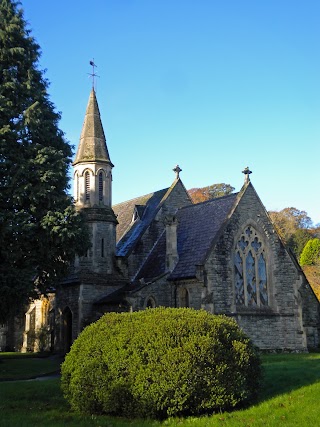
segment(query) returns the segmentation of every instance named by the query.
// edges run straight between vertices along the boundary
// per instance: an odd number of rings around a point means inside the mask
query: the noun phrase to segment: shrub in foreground
[[[141,417],[164,418],[169,416],[199,414],[232,408],[238,405],[251,403],[256,398],[260,377],[260,361],[253,347],[248,339],[232,319],[221,316],[215,316],[201,310],[164,308],[158,308],[131,313],[109,313],[85,329],[74,343],[62,366],[62,389],[72,408],[78,412],[120,415],[128,417]]]

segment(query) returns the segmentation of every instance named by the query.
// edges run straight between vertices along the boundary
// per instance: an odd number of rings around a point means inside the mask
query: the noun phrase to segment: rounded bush
[[[320,240],[319,238],[316,238],[309,240],[306,244],[301,254],[300,259],[300,264],[301,266],[308,265],[314,265],[320,262]]]
[[[256,397],[260,380],[260,360],[249,340],[232,319],[222,316],[214,316],[202,310],[163,308],[157,308],[131,313],[108,313],[81,333],[73,345],[62,366],[62,389],[72,408],[78,412],[120,415],[131,418],[138,417],[164,418],[170,416],[201,414],[223,409],[229,409],[241,404],[251,403]]]

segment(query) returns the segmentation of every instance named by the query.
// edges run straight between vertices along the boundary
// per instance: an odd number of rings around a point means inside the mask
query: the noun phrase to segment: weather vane
[[[95,68],[97,68],[96,63],[95,65],[94,60],[93,58],[90,62],[90,64],[92,67],[92,73],[88,73],[89,75],[92,79],[92,86],[94,89],[95,77],[101,77],[99,76],[95,73]]]

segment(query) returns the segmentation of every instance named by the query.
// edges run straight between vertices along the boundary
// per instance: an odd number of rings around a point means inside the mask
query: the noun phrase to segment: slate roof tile
[[[166,271],[166,231],[164,230],[156,243],[154,248],[149,255],[146,261],[137,275],[135,279],[139,279],[143,278],[147,281],[151,279],[159,276]]]
[[[213,241],[236,201],[237,193],[231,195],[214,199],[201,203],[184,207],[177,211],[178,226],[177,231],[178,248],[179,260],[175,268],[169,277],[172,280],[183,279],[195,277],[196,273],[196,266],[203,263]],[[166,240],[164,231],[137,276],[138,279],[144,278],[147,280],[156,277],[165,272],[166,266]]]
[[[133,248],[145,230],[154,218],[158,208],[164,196],[165,196],[169,189],[168,188],[136,198],[113,206],[113,209],[119,223],[117,227],[117,255],[124,256],[128,254]],[[138,215],[142,214],[141,219],[138,218],[136,221],[132,222],[135,205],[136,207],[137,205]]]
[[[212,244],[214,239],[235,203],[238,194],[232,194],[180,209],[177,213],[178,223],[178,248],[179,260],[175,268],[170,277],[172,279],[194,277],[196,273],[196,265],[203,263],[208,252]]]

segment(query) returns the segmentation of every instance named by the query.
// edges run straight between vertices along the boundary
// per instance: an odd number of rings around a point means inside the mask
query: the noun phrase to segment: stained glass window
[[[246,257],[246,273],[247,295],[248,305],[250,306],[257,305],[256,279],[255,268],[255,259],[252,255],[252,251],[249,251]]]
[[[235,301],[236,305],[239,305],[252,307],[267,306],[268,302],[267,271],[265,253],[263,244],[258,234],[254,228],[249,225],[244,231],[236,243],[234,263],[235,273]]]
[[[240,304],[241,305],[245,304],[243,281],[243,268],[242,259],[240,255],[239,251],[236,252],[235,261],[235,278],[236,298],[236,304]]]
[[[261,253],[259,258],[258,265],[259,281],[260,301],[261,305],[268,305],[268,299],[267,284],[266,263],[264,258],[263,253]]]

